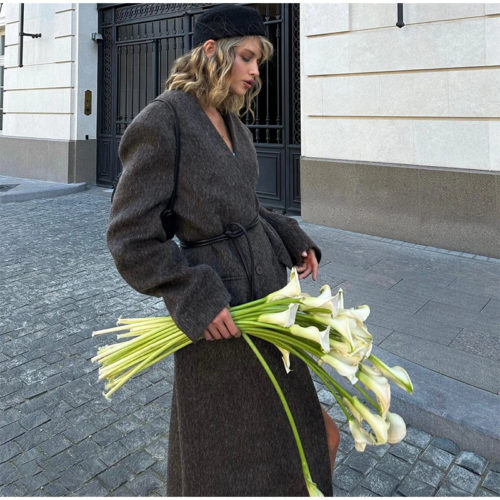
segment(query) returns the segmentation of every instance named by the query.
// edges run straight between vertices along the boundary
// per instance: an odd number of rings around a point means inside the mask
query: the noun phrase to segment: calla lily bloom
[[[389,423],[384,418],[377,414],[372,413],[363,403],[361,403],[357,397],[352,397],[352,406],[349,402],[349,407],[353,406],[360,418],[358,421],[365,420],[374,432],[376,436],[376,444],[379,445],[387,443]]]
[[[356,376],[358,369],[358,365],[355,359],[330,351],[330,353],[324,354],[318,361],[319,364],[325,363],[329,365],[337,371],[341,375],[346,377],[354,385],[358,380]]]
[[[348,317],[343,316],[340,314],[334,318],[330,318],[328,322],[330,326],[344,337],[352,348],[354,348],[354,343],[351,331]],[[317,314],[313,317],[317,319]]]
[[[330,286],[325,284],[320,290],[320,296],[314,297],[304,294],[299,307],[300,310],[305,311],[312,309],[318,308],[327,309],[330,311],[329,317],[333,317],[337,314],[338,310],[338,296],[332,296]]]
[[[287,328],[291,326],[295,323],[295,319],[298,308],[298,303],[292,303],[288,305],[287,309],[281,312],[277,313],[271,313],[263,314],[258,317],[258,321],[260,322],[282,326]]]
[[[369,361],[386,377],[392,381],[397,385],[405,390],[412,395],[413,392],[413,385],[409,376],[405,369],[399,366],[389,367],[382,361],[373,354],[369,356]]]
[[[406,425],[402,417],[395,413],[388,412],[386,418],[389,425],[388,434],[388,443],[393,444],[397,443],[403,440],[406,435]]]
[[[276,346],[280,351],[282,353],[282,357],[285,368],[287,374],[291,371],[290,364],[290,353],[289,351],[278,346]]]
[[[287,298],[299,297],[301,294],[301,290],[300,283],[297,271],[295,266],[291,269],[290,278],[288,284],[283,288],[272,293],[267,296],[266,303],[267,303]]]
[[[370,313],[370,309],[368,305],[362,305],[354,308],[346,309],[342,310],[342,314],[352,318],[361,324],[367,319]]]
[[[389,383],[387,379],[377,370],[362,364],[361,363],[358,375],[359,380],[364,386],[375,394],[382,411],[382,416],[386,415],[390,406],[391,394]]]
[[[313,341],[319,344],[324,353],[328,353],[330,350],[330,343],[329,339],[330,327],[328,326],[325,330],[321,331],[315,326],[303,327],[295,324],[290,327],[290,332],[295,336],[305,338]]]
[[[365,450],[366,444],[374,445],[376,441],[372,435],[364,429],[362,427],[359,422],[353,419],[349,419],[349,426],[350,430],[355,442],[355,450],[362,452]]]
[[[330,337],[329,341],[330,345],[330,348],[339,353],[343,355],[348,355],[352,352],[352,348],[345,340],[341,341],[342,340],[336,340]]]
[[[306,483],[308,491],[310,497],[322,497],[324,496],[315,483],[311,480],[306,480]]]

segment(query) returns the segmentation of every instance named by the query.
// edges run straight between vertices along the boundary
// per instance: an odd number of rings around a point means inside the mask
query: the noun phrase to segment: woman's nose
[[[260,75],[257,63],[254,63],[251,69],[251,72],[252,76],[258,76]]]

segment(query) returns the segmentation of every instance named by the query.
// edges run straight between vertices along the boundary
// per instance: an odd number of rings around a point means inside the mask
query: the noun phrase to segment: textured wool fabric
[[[286,415],[273,386],[253,353],[242,338],[209,342],[199,340],[208,324],[225,306],[243,303],[251,300],[251,289],[235,244],[249,263],[248,241],[243,237],[197,248],[180,249],[174,241],[166,241],[159,217],[172,191],[175,143],[172,112],[166,103],[155,101],[143,110],[127,128],[119,147],[123,171],[115,193],[107,235],[108,245],[122,277],[138,291],[163,298],[175,322],[195,343],[175,353],[175,376],[170,427],[167,488],[169,496],[302,496],[307,494],[296,446]],[[193,241],[219,235],[234,221],[246,226],[259,213],[259,224],[247,232],[255,261],[256,288],[259,298],[283,286],[287,282],[286,268],[301,262],[301,251],[313,247],[320,259],[320,250],[300,228],[295,220],[268,211],[260,206],[255,193],[258,176],[258,161],[250,132],[234,114],[225,116],[235,155],[230,150],[194,97],[181,91],[166,91],[158,98],[172,103],[178,114],[181,132],[181,153],[178,193],[175,209],[178,219],[178,238]],[[325,495],[331,495],[330,467],[324,422],[315,389],[306,365],[292,357],[292,372],[286,375],[279,350],[256,338],[256,343],[279,381],[295,418],[313,478]]]
[[[224,4],[209,9],[202,14],[196,22],[193,35],[193,47],[196,47],[207,40],[211,39],[216,40],[223,38],[245,36],[265,36],[265,28],[261,14],[255,9],[250,7],[239,5]]]

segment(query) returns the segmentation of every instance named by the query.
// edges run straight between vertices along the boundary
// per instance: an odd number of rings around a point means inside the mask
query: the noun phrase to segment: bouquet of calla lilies
[[[366,446],[400,442],[406,435],[405,422],[400,416],[389,411],[391,395],[389,380],[412,394],[413,387],[408,373],[400,366],[389,367],[372,353],[372,337],[364,324],[370,312],[367,305],[344,310],[342,289],[334,296],[328,284],[321,287],[319,296],[313,297],[301,291],[297,270],[293,267],[287,286],[261,299],[230,308],[234,322],[266,371],[279,396],[290,423],[297,445],[308,490],[311,496],[323,496],[311,478],[297,428],[281,388],[266,362],[251,339],[252,336],[273,343],[281,352],[286,373],[293,370],[292,354],[306,363],[332,393],[346,417],[358,451],[364,451]],[[153,317],[153,318],[119,319],[116,327],[93,332],[93,336],[118,331],[117,339],[130,338],[126,341],[99,348],[98,353],[92,360],[100,363],[99,380],[106,379],[105,397],[109,398],[133,376],[193,342],[176,325],[171,317]],[[365,402],[349,392],[324,369],[325,364],[330,366],[340,375],[349,380]]]

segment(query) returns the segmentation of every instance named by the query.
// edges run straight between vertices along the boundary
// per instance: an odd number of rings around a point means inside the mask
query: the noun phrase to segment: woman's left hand
[[[312,273],[312,278],[315,282],[317,278],[318,268],[319,267],[315,252],[313,248],[311,248],[306,251],[303,251],[302,254],[303,260],[301,265],[296,268],[299,274],[299,279],[304,279]]]

